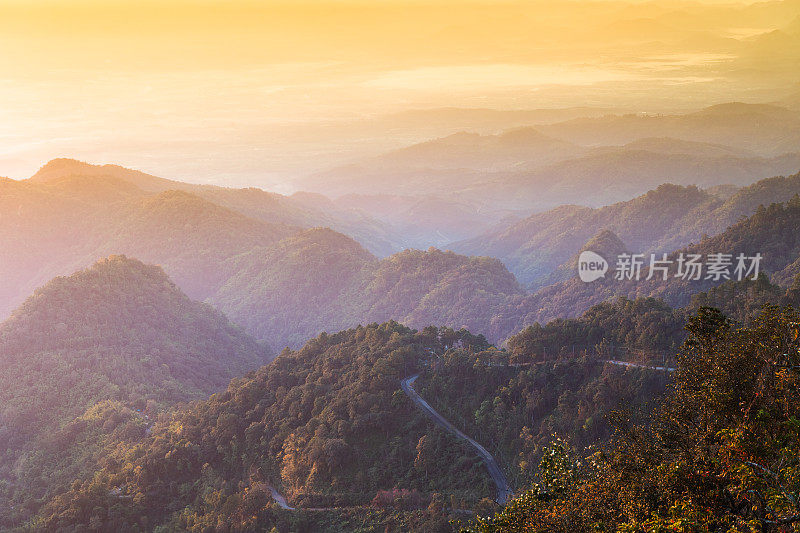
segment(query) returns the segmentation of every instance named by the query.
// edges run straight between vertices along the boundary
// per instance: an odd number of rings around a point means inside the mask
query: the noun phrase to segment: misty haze
[[[755,2],[598,0],[594,1],[194,1],[0,0],[0,231],[0,532],[597,532],[800,532],[800,0]]]

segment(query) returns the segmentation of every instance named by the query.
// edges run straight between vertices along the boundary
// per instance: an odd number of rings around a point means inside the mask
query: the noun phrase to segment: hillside
[[[603,417],[621,405],[640,405],[664,388],[664,374],[624,369],[587,360],[549,361],[527,368],[509,367],[506,355],[465,331],[432,328],[416,333],[393,322],[319,336],[297,352],[285,350],[273,363],[231,383],[227,391],[178,411],[153,426],[152,433],[136,445],[123,446],[116,460],[101,468],[91,481],[74,484],[69,491],[51,500],[35,524],[42,529],[68,529],[91,523],[100,528],[126,529],[163,527],[182,530],[293,530],[299,524],[311,531],[352,531],[360,528],[396,532],[452,532],[467,515],[458,509],[475,509],[484,514],[496,507],[486,498],[495,491],[474,451],[431,423],[401,390],[401,379],[421,372],[419,390],[456,423],[495,450],[517,483],[527,483],[531,462],[541,455],[541,446],[556,428],[582,443],[600,443],[611,436]],[[271,503],[270,486],[286,494],[294,510],[281,510]]]
[[[458,252],[477,255],[487,255],[500,258],[524,285],[535,287],[543,286],[546,277],[577,253],[598,230],[604,229],[614,232],[631,251],[648,250],[667,236],[671,237],[684,226],[696,221],[701,212],[712,210],[722,203],[719,199],[695,187],[683,187],[675,185],[661,185],[656,189],[632,200],[596,209],[574,206],[562,206],[543,213],[535,214],[502,230],[473,239],[451,244],[452,248]]]
[[[183,191],[167,191],[120,206],[114,220],[109,222],[104,240],[91,254],[95,257],[123,253],[137,257],[144,261],[161,265],[175,282],[191,297],[202,300],[210,296],[225,278],[220,266],[226,259],[246,252],[255,247],[269,245],[297,232],[299,228],[262,222]]]
[[[706,291],[725,282],[725,278],[709,279],[705,270],[700,279],[691,281],[675,276],[678,254],[700,254],[705,262],[709,255],[718,253],[731,254],[733,258],[729,274],[734,277],[735,257],[740,253],[750,257],[759,252],[762,256],[760,271],[787,285],[794,278],[798,258],[800,254],[800,242],[796,230],[800,216],[800,196],[796,196],[786,204],[772,204],[768,207],[760,206],[752,216],[741,220],[722,233],[670,253],[666,258],[672,262],[672,274],[663,279],[660,272],[647,281],[649,273],[646,260],[639,280],[616,280],[613,274],[617,258],[609,259],[610,273],[602,279],[589,283],[582,282],[576,277],[543,288],[527,298],[517,309],[523,324],[548,321],[552,318],[578,316],[591,306],[617,296],[632,298],[643,296],[658,297],[674,307],[682,307],[689,304],[693,295]]]
[[[47,163],[26,182],[39,186],[60,186],[67,181],[90,180],[96,183],[101,180],[114,181],[121,188],[133,188],[139,196],[147,196],[168,191],[183,191],[202,198],[210,202],[241,214],[270,224],[304,227],[328,226],[354,236],[377,253],[385,256],[403,247],[403,238],[389,227],[374,219],[369,219],[363,215],[340,209],[315,209],[282,195],[255,188],[231,188],[190,183],[166,179],[116,165],[95,165],[71,159],[56,159]]]
[[[58,194],[9,179],[0,179],[0,212],[2,216],[0,227],[0,316],[4,316],[23,301],[35,287],[60,274],[66,274],[85,265],[70,266],[76,258],[87,252],[95,243],[88,236],[92,234],[92,219],[95,208],[79,198]]]
[[[209,528],[268,530],[275,525],[285,531],[293,521],[289,513],[272,508],[268,484],[281,488],[294,506],[361,506],[352,510],[359,521],[393,520],[369,504],[380,490],[411,491],[407,502],[395,502],[401,508],[424,509],[436,492],[444,506],[463,499],[468,506],[493,492],[480,460],[453,438],[436,427],[400,392],[400,379],[419,368],[432,353],[440,353],[455,342],[481,350],[485,342],[468,334],[432,328],[417,334],[393,322],[359,328],[314,339],[298,352],[285,351],[271,364],[232,382],[228,390],[173,414],[158,423],[140,444],[120,450],[121,462],[110,463],[91,481],[74,485],[68,494],[53,500],[37,526],[50,530],[73,527],[91,522],[102,528],[149,529],[159,525],[198,532]],[[420,511],[410,518],[450,528],[446,509],[443,517]],[[319,521],[337,517],[323,513],[305,517],[308,530],[327,530]],[[394,517],[392,531],[406,530]],[[205,496],[213,492],[221,496],[210,501]],[[348,530],[343,525],[329,530]]]
[[[798,469],[798,442],[795,424],[798,414],[797,365],[797,313],[793,308],[767,307],[750,327],[737,327],[716,309],[702,308],[687,323],[689,338],[678,354],[674,383],[650,415],[638,420],[625,411],[612,418],[615,435],[601,451],[573,446],[567,440],[551,440],[539,465],[536,479],[519,498],[494,516],[477,520],[467,531],[473,533],[611,530],[618,531],[641,529],[643,524],[655,531],[687,527],[695,531],[750,529],[773,531],[796,531],[800,484],[793,474]],[[767,376],[782,376],[778,379],[763,379]]]
[[[51,175],[45,183],[5,180],[1,183],[0,208],[4,222],[0,227],[0,316],[5,316],[37,286],[58,275],[65,275],[90,265],[98,258],[113,254],[127,254],[162,265],[179,286],[194,298],[205,299],[220,283],[218,267],[223,260],[257,246],[265,246],[296,232],[299,228],[255,220],[184,191],[171,190],[153,194],[145,193],[135,185],[115,177],[78,175],[58,178]]]
[[[232,276],[210,301],[256,337],[277,346],[296,346],[306,339],[323,331],[336,331],[360,324],[395,320],[419,329],[434,323],[458,328],[465,326],[497,339],[502,329],[492,323],[492,318],[512,300],[523,296],[524,292],[513,277],[497,259],[468,257],[431,248],[427,251],[409,250],[378,260],[350,238],[327,229],[314,229],[286,239],[271,247],[257,250],[233,259],[226,266]]]
[[[328,229],[316,228],[290,237],[269,248],[258,248],[231,260],[224,266],[231,276],[210,301],[234,321],[258,338],[266,340],[275,346],[298,345],[322,331],[338,331],[347,321],[343,309],[355,296],[352,290],[358,276],[378,260],[352,239]],[[366,316],[359,321],[369,322]]]
[[[36,292],[0,326],[0,437],[4,445],[0,458],[1,500],[14,502],[18,512],[29,512],[37,497],[71,480],[71,475],[93,461],[93,456],[104,443],[104,431],[78,419],[94,407],[108,416],[107,433],[111,433],[120,425],[135,433],[143,431],[143,413],[133,413],[134,407],[154,417],[159,409],[183,401],[202,398],[225,387],[230,379],[271,360],[270,351],[252,340],[208,306],[191,300],[174,285],[160,268],[121,256],[113,256],[68,277],[54,279]],[[84,430],[95,436],[84,443]],[[4,512],[0,524],[9,518]]]
[[[785,177],[781,176],[765,179],[738,190],[726,198],[692,187],[664,185],[632,200],[596,209],[571,206],[563,206],[534,215],[506,227],[473,239],[457,242],[449,246],[457,252],[472,255],[487,255],[500,258],[524,285],[536,289],[547,284],[547,277],[576,254],[597,229],[607,229],[614,232],[632,252],[668,252],[698,241],[705,235],[720,234],[740,219],[754,214],[759,205],[787,201],[800,192],[800,173]]]

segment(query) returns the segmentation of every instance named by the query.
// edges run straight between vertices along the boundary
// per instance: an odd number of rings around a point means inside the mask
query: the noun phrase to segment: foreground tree
[[[798,314],[790,307],[765,306],[749,328],[736,328],[718,309],[702,308],[686,324],[689,335],[678,357],[678,369],[672,390],[647,425],[632,425],[621,415],[613,420],[617,430],[612,443],[600,451],[575,452],[558,440],[541,459],[538,483],[494,517],[477,520],[467,532],[534,531],[711,532],[769,532],[800,531],[800,353],[798,349]]]

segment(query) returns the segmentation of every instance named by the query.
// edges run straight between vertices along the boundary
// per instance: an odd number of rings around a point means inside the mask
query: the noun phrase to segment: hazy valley
[[[321,0],[313,2],[96,2],[0,2],[0,98],[0,246],[0,532],[395,533],[790,533],[800,527],[800,0],[765,1],[432,2]]]

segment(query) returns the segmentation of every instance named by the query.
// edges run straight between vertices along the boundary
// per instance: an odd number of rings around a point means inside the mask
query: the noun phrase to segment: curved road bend
[[[455,435],[459,438],[468,442],[478,453],[487,467],[489,473],[497,488],[497,497],[496,501],[501,504],[505,504],[513,493],[504,474],[502,472],[493,456],[480,444],[459,430],[435,410],[414,390],[413,385],[414,381],[419,377],[419,373],[401,380],[401,386],[404,393],[438,425],[444,428]]]

